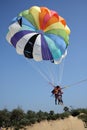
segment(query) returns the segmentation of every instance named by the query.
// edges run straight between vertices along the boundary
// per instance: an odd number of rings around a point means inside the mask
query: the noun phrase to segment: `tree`
[[[9,128],[7,127],[11,126],[10,121],[10,117],[11,113],[6,109],[2,110],[0,110],[0,127],[2,127]]]
[[[42,112],[41,109],[38,113],[37,111],[37,121],[39,122],[43,120],[46,120],[48,115],[47,112]]]
[[[28,111],[27,112],[26,117],[29,121],[29,125],[34,124],[37,120],[36,113],[34,111],[30,110]]]
[[[25,116],[25,115],[24,111],[20,108],[16,108],[18,109],[14,109],[11,113],[11,117],[10,118],[12,126],[15,127],[16,130],[18,129],[19,130],[19,128],[23,127],[21,123],[21,119],[22,121]]]
[[[66,112],[69,112],[69,109],[66,105],[63,110]]]

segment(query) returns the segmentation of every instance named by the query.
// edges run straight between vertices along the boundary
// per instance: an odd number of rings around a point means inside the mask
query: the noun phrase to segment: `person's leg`
[[[57,99],[55,97],[55,105],[57,105]]]
[[[61,94],[60,99],[61,104],[63,104],[62,96]]]
[[[57,95],[55,93],[55,105],[57,105]]]
[[[62,102],[62,96],[60,95],[58,95],[58,104],[61,104]]]

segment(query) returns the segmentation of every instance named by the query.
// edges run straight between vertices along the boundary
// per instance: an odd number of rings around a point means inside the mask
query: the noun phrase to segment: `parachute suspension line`
[[[50,65],[50,78],[51,78],[51,82],[54,84],[56,83],[56,65],[54,63],[51,63],[52,65]],[[53,66],[52,66],[53,65]]]
[[[82,83],[87,81],[87,77],[86,79],[76,82],[72,84],[68,85],[65,87],[63,88],[71,87],[75,85],[78,85]]]
[[[59,83],[57,84],[61,84],[63,76],[64,70],[65,59],[63,59],[61,63],[60,62],[59,67],[58,71],[59,69],[58,76],[58,81]]]
[[[47,78],[48,83],[49,82],[51,77],[50,76],[51,71],[49,65],[48,61],[44,61],[46,62],[42,61],[44,62],[44,66],[42,63],[43,68],[42,66],[42,69],[38,69],[40,70],[40,74],[41,72],[43,76],[46,80]]]
[[[56,65],[54,63],[54,68],[50,67],[51,69],[51,76],[52,74],[51,78],[52,76],[51,80],[53,84],[55,84],[57,80],[56,75]]]
[[[54,66],[52,67],[54,67],[52,72],[53,78],[53,82],[51,82],[55,85],[58,85],[58,78],[59,68],[59,64],[54,64]]]
[[[28,60],[26,57],[26,59],[28,62],[34,69],[36,71],[48,82],[50,81],[48,77],[42,70],[40,67],[41,67],[41,64],[36,63],[35,65],[35,61]],[[37,65],[36,66],[36,64],[37,64]]]
[[[50,58],[50,56],[48,50],[44,50],[46,51],[46,56],[47,54],[48,59],[44,61],[46,71],[44,72],[48,75],[46,76],[49,77],[49,81],[53,83],[54,83],[54,76],[55,78],[54,72],[54,68],[53,70],[54,63],[51,63]]]
[[[52,67],[53,64],[49,61],[44,61],[46,62],[45,65],[46,72],[49,78],[50,79],[48,80],[53,82],[54,80],[52,79],[54,79]]]
[[[56,77],[57,69],[56,69],[58,66],[58,64],[54,64],[54,61],[53,64],[50,60],[49,52],[47,50],[47,55],[49,59],[48,66],[47,64],[49,77],[50,78],[50,82],[53,84],[55,84],[57,80],[57,75]]]

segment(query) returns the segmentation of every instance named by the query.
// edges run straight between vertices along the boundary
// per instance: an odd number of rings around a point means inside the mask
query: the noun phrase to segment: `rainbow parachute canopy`
[[[24,55],[26,57],[31,59],[32,57],[35,61],[48,60],[49,60],[56,64],[60,63],[67,53],[67,48],[69,44],[69,38],[70,30],[66,23],[65,19],[60,16],[59,16],[57,12],[44,7],[33,6],[28,10],[26,10],[22,12],[16,17],[14,18],[9,26],[9,30],[6,37],[7,41],[15,47],[18,54]]]

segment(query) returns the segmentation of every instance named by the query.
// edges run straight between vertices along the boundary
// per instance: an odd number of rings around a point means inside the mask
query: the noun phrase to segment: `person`
[[[64,88],[61,88],[61,87],[57,85],[58,86],[54,86],[51,82],[50,84],[55,88],[50,92],[55,96],[55,105],[57,105],[57,100],[59,105],[60,103],[62,105],[63,104],[62,95],[63,94],[62,89]]]
[[[56,101],[58,99],[58,104],[61,104],[61,105],[63,104],[62,96],[63,92],[59,90],[56,97]],[[57,101],[56,102],[57,102]],[[57,104],[57,103],[56,103]]]

